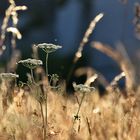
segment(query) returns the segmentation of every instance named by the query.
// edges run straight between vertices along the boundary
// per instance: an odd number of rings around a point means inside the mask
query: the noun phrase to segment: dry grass
[[[123,52],[119,52],[118,50],[112,48],[107,45],[105,45],[99,42],[93,42],[92,44],[92,48],[93,47],[102,52],[103,53],[104,53],[110,57],[117,62],[120,67],[121,70],[125,73],[126,79],[126,87],[128,90],[129,92],[129,89],[135,89],[136,85],[136,76],[135,71],[133,66],[129,60]]]
[[[16,4],[14,0],[8,0],[9,4],[9,6],[6,11],[5,14],[5,19],[4,17],[3,22],[1,28],[0,43],[1,41],[0,46],[0,53],[1,55],[6,48],[5,42],[6,40],[6,32],[10,32],[12,33],[11,44],[12,48],[15,49],[16,47],[16,38],[19,39],[23,38],[22,37],[22,36],[18,29],[17,28],[18,20],[19,22],[18,15],[18,11],[22,10],[26,10],[28,8],[25,6],[16,6]],[[12,22],[12,27],[9,27],[10,17]]]
[[[37,68],[35,72],[36,78],[39,74],[41,81],[29,83],[22,83],[23,85],[18,86],[15,79],[3,79],[1,76],[0,87],[0,140],[46,140],[44,139],[53,140],[140,140],[140,100],[140,89],[137,83],[135,70],[127,56],[123,48],[119,51],[99,42],[93,42],[91,46],[104,53],[116,61],[120,67],[122,73],[116,76],[111,83],[107,82],[104,76],[93,69],[88,67],[84,68],[80,68],[75,71],[76,76],[86,75],[87,77],[85,84],[80,86],[88,88],[97,79],[106,89],[106,93],[100,97],[97,86],[95,91],[85,94],[85,90],[83,96],[82,92],[76,92],[72,95],[66,94],[66,83],[62,82],[60,85],[60,89],[53,89],[48,82],[47,76],[41,66]],[[2,30],[0,38],[1,44],[1,51],[3,51],[3,44],[4,46],[6,32],[9,31],[13,33],[11,40],[12,46],[15,50],[16,44],[15,37],[21,38],[21,35],[16,26],[18,22],[17,13],[18,10],[24,10],[27,8],[18,5],[17,7],[14,0],[9,0],[10,5],[6,12],[6,16],[3,21]],[[75,56],[74,65],[82,55],[83,47],[88,41],[89,36],[93,31],[98,21],[102,18],[103,14],[99,14],[91,23],[85,35]],[[19,59],[20,55],[19,52],[17,56],[14,55],[8,65],[10,70],[15,71],[17,66],[16,63]],[[126,80],[125,89],[123,92],[118,86],[118,81],[124,77]],[[38,59],[38,52],[36,48],[33,48],[33,57]],[[13,27],[8,28],[8,21],[12,15]],[[28,74],[29,81],[34,80],[33,75]],[[44,101],[44,95],[47,95],[47,102]],[[79,112],[76,119],[75,118],[78,108]],[[44,125],[45,121],[47,117],[47,124]],[[46,132],[46,135],[44,127],[47,127]],[[47,107],[47,114],[46,111],[46,105]]]
[[[140,135],[139,131],[140,127],[139,123],[140,119],[140,113],[139,106],[140,102],[138,93],[133,96],[124,97],[122,92],[116,88],[111,93],[107,94],[102,97],[99,96],[98,91],[95,91],[92,93],[87,94],[82,104],[80,112],[80,117],[73,125],[74,116],[78,108],[78,104],[75,96],[76,96],[80,99],[82,95],[76,92],[74,97],[74,95],[69,96],[65,94],[63,96],[60,91],[55,92],[49,91],[48,96],[48,123],[47,127],[48,129],[47,136],[49,140],[69,140],[73,139],[78,140],[89,140],[93,139],[98,140],[107,140],[105,139],[114,140],[140,140]],[[39,104],[32,95],[34,91],[26,91],[22,89],[19,89],[11,93],[13,96],[12,104],[7,101],[7,107],[5,110],[3,102],[4,98],[1,97],[1,111],[3,108],[4,112],[0,115],[1,120],[0,131],[0,138],[8,140],[8,139],[29,140],[43,140],[42,129],[42,123],[41,112]],[[2,88],[1,93],[5,94],[4,88]],[[45,110],[44,105],[43,106],[43,110]]]

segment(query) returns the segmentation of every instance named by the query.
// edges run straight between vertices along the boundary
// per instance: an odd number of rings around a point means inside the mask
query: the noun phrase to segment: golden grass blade
[[[10,28],[7,28],[7,32],[11,32],[16,35],[16,36],[18,39],[22,39],[22,36],[20,32],[17,28],[12,27],[8,27]]]
[[[103,18],[104,14],[102,13],[101,13],[97,15],[91,22],[86,32],[85,33],[84,37],[83,38],[77,51],[75,54],[75,58],[74,56],[72,67],[70,69],[68,76],[67,77],[67,81],[66,79],[67,82],[67,86],[69,83],[69,81],[75,67],[76,62],[82,57],[82,52],[85,45],[88,41],[90,36],[94,30],[96,26],[97,23]]]
[[[82,40],[78,49],[78,50],[75,55],[74,62],[75,64],[79,59],[81,56],[82,58],[82,53],[84,45],[88,42],[90,36],[95,28],[97,23],[103,18],[104,14],[102,13],[101,13],[97,15],[91,22],[86,32],[85,33],[85,34]]]
[[[109,84],[109,83],[104,76],[93,68],[89,67],[81,67],[77,69],[76,70],[74,74],[76,77],[81,77],[79,76],[86,75],[87,76],[86,80],[91,79],[89,78],[96,74],[98,75],[98,81],[103,87],[107,87]]]
[[[114,78],[109,85],[109,87],[108,85],[106,89],[108,92],[109,94],[112,90],[113,89],[114,91],[114,87],[115,87],[119,84],[117,84],[119,80],[123,78],[124,76],[125,78],[125,74],[126,73],[122,72]]]
[[[113,85],[118,82],[121,78],[125,77],[125,73],[123,72],[121,73],[115,77],[111,83],[111,85]]]
[[[94,75],[87,79],[87,82],[86,80],[85,85],[89,85],[88,86],[95,81],[98,77],[98,76],[99,75],[95,74]]]
[[[4,16],[3,22],[1,27],[0,42],[0,54],[1,56],[3,52],[6,48],[5,44],[4,44],[6,36],[6,32],[12,32],[13,34],[12,33],[11,44],[13,49],[16,48],[16,36],[17,38],[17,39],[21,39],[22,37],[21,33],[18,31],[17,26],[18,22],[19,18],[18,20],[18,15],[17,11],[22,10],[22,11],[27,9],[27,7],[25,6],[16,6],[16,4],[14,0],[10,0],[8,1],[9,3],[10,4],[5,13],[5,18]],[[12,26],[14,27],[9,27],[8,29],[9,20],[11,19],[12,21]]]
[[[126,78],[126,86],[127,90],[131,90],[135,89],[136,85],[136,80],[135,71],[133,67],[126,57],[120,52],[115,49],[112,48],[99,42],[92,42],[92,44],[91,44],[93,48],[94,48],[105,54],[113,59],[117,62],[121,69],[125,74]],[[130,93],[132,92],[127,92]]]

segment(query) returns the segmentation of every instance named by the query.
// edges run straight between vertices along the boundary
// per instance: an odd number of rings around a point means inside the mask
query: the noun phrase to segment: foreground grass
[[[75,96],[77,97],[80,102],[82,95],[76,92],[75,95],[68,95],[63,91],[48,91],[48,111],[47,116],[48,120],[47,129],[47,139],[52,140],[102,140],[140,140],[140,126],[139,124],[140,120],[140,116],[139,103],[140,105],[139,97],[139,93],[134,96],[124,96],[118,88],[109,93],[107,93],[101,97],[99,95],[97,90],[92,93],[86,95],[81,107],[79,114],[79,118],[74,121],[74,117],[77,111],[79,105]],[[11,103],[6,99],[5,101],[4,96],[10,90],[5,87],[1,89],[0,108],[1,112],[0,117],[0,139],[3,140],[42,140],[43,138],[43,128],[41,113],[41,109],[39,103],[32,95],[35,90],[32,91],[18,88],[11,92],[13,100]],[[43,112],[45,111],[44,104],[43,105]],[[4,104],[6,100],[7,104]]]

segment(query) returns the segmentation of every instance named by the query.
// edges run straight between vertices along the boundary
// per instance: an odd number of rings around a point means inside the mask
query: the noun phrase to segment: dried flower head
[[[37,67],[38,66],[42,65],[43,63],[41,60],[33,59],[30,58],[25,60],[21,60],[17,63],[19,64],[20,62],[22,64],[26,67],[30,69],[33,69]]]
[[[11,73],[1,73],[0,76],[2,79],[14,79],[19,77],[19,75]]]
[[[37,47],[40,48],[47,53],[51,53],[56,51],[58,49],[62,48],[62,46],[51,44],[45,43],[41,43],[43,44],[38,44]]]
[[[52,86],[56,87],[54,86],[56,86],[58,81],[59,81],[59,76],[57,74],[53,74],[51,76],[50,83],[52,83]]]
[[[74,90],[77,92],[88,93],[93,91],[94,90],[96,89],[93,87],[88,86],[86,85],[73,83]]]
[[[59,76],[56,74],[52,74],[51,77],[52,80],[57,81],[59,80]]]

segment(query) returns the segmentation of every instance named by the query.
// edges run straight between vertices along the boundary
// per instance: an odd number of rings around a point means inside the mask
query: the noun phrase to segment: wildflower
[[[79,92],[86,93],[92,92],[92,91],[96,89],[93,87],[88,86],[86,85],[73,83],[74,90]]]
[[[33,59],[30,58],[25,60],[21,60],[17,63],[19,64],[20,63],[24,65],[26,67],[30,69],[33,69],[40,65],[44,64],[43,63],[41,60]]]
[[[94,87],[90,87],[86,85],[73,83],[74,90],[83,94],[80,102],[78,101],[79,106],[77,112],[75,116],[74,114],[74,123],[76,119],[77,120],[81,118],[80,117],[79,115],[80,109],[82,105],[82,103],[85,97],[85,94],[88,93],[92,92],[95,88]]]
[[[51,76],[51,80],[53,83],[57,83],[59,79],[59,76],[56,74],[52,74]]]
[[[11,73],[1,73],[0,76],[2,79],[14,79],[19,77],[19,75]]]
[[[52,44],[46,43],[41,43],[43,44],[38,44],[37,47],[40,48],[47,53],[51,53],[56,51],[58,49],[62,48],[62,46]]]

